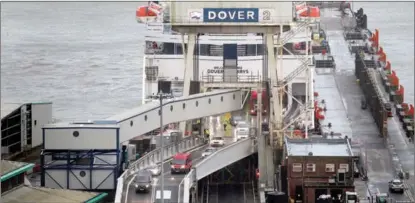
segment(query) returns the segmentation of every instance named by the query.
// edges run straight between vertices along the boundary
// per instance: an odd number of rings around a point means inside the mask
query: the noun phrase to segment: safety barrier
[[[189,203],[189,194],[190,190],[197,181],[216,171],[221,168],[240,160],[256,152],[257,148],[254,144],[256,138],[252,137],[247,139],[241,140],[223,148],[215,152],[192,168],[192,170],[187,174],[179,185],[178,196],[178,202],[183,203]],[[219,160],[217,159],[226,160],[228,161],[224,162],[216,161],[215,167],[211,167],[210,164],[212,164],[212,160]]]
[[[197,136],[190,136],[181,140],[180,142],[168,145],[163,148],[159,148],[152,151],[146,154],[142,157],[130,165],[130,166],[117,180],[117,186],[115,198],[115,203],[119,203],[123,202],[123,198],[124,184],[129,176],[134,174],[140,169],[142,169],[156,163],[161,162],[160,157],[160,153],[164,153],[164,161],[168,160],[174,155],[179,152],[183,152],[191,150],[197,147],[201,147],[201,146],[205,145],[205,140]]]

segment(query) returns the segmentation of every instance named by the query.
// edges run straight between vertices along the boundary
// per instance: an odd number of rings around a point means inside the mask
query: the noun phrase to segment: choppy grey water
[[[54,117],[60,120],[79,120],[103,118],[139,105],[141,101],[141,83],[144,30],[144,26],[136,23],[135,18],[135,8],[142,3],[124,2],[32,2],[8,3],[1,2],[1,9],[2,26],[1,31],[1,102],[3,107],[16,103],[43,101],[50,101],[54,103]],[[354,8],[363,7],[368,16],[370,29],[379,28],[381,35],[381,43],[388,57],[401,80],[401,84],[405,85],[406,101],[413,103],[414,97],[413,81],[414,75],[414,3],[362,2],[354,3]]]

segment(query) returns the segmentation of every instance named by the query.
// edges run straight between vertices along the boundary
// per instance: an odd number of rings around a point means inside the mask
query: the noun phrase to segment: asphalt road
[[[154,178],[153,184],[152,191],[148,193],[136,193],[135,188],[133,183],[129,184],[128,191],[126,195],[126,203],[148,203],[159,202],[161,188],[160,183],[160,177],[163,176],[164,180],[164,195],[165,203],[177,203],[178,197],[178,190],[179,185],[185,176],[187,174],[171,174],[170,165],[171,163],[167,162],[163,164],[164,172],[161,176]],[[213,116],[208,119],[208,127],[211,134],[215,136],[223,136],[225,140],[225,146],[229,145],[235,141],[233,134],[233,130],[231,127],[227,127],[227,131],[225,132],[221,123],[220,116]],[[192,164],[195,165],[202,160],[201,156],[206,146],[195,150],[191,152],[192,158]],[[131,179],[126,180],[130,181]]]
[[[335,78],[347,112],[348,117],[353,133],[352,141],[355,145],[360,147],[360,152],[366,155],[365,159],[366,163],[367,173],[369,180],[366,184],[370,191],[378,193],[388,193],[388,181],[395,177],[395,174],[391,156],[387,147],[385,146],[383,138],[379,137],[379,132],[369,111],[367,110],[361,110],[360,105],[361,98],[363,94],[359,86],[354,75],[354,60],[347,49],[347,44],[342,36],[342,32],[339,28],[340,21],[339,17],[331,11],[326,15],[323,14],[321,21],[328,37],[331,50],[337,66],[336,74]],[[404,201],[409,199],[405,194],[390,194],[391,198],[398,201]],[[388,127],[395,130],[390,134],[399,135],[399,131],[396,122],[389,122]],[[364,183],[362,187],[366,186]],[[413,167],[413,158],[412,165]]]

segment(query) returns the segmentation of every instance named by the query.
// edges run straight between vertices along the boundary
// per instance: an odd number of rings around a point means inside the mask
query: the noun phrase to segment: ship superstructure
[[[242,84],[251,83],[258,83],[269,80],[269,74],[263,64],[267,59],[268,55],[265,46],[265,37],[260,33],[237,34],[216,34],[205,33],[197,35],[194,54],[192,81],[199,82],[201,87],[210,88],[224,88],[227,81],[237,82]],[[159,99],[158,94],[162,92],[173,97],[178,97],[183,95],[185,64],[183,47],[187,48],[188,36],[171,30],[170,21],[170,8],[168,3],[161,3],[152,1],[145,5],[137,8],[136,16],[139,23],[144,24],[147,31],[145,38],[145,55],[143,61],[143,87],[142,98],[143,103],[152,102]],[[285,85],[286,93],[284,110],[287,114],[291,112],[300,113],[294,109],[290,110],[292,106],[301,107],[308,101],[312,101],[313,91],[312,84],[307,90],[306,85],[313,81],[313,71],[303,71],[308,67],[313,69],[316,65],[320,68],[333,68],[334,64],[326,62],[321,64],[321,61],[330,61],[328,56],[323,56],[329,48],[325,40],[325,35],[318,26],[320,18],[320,12],[318,7],[312,7],[300,2],[292,6],[295,11],[293,16],[298,22],[292,24],[292,31],[286,31],[281,36],[283,49],[274,48],[275,53],[279,49],[279,64],[283,71],[283,78],[289,78]],[[227,52],[225,47],[230,44],[236,45],[237,54],[237,69],[235,75],[227,75],[223,67]],[[196,11],[189,13],[190,18],[195,19],[202,18],[201,13]],[[305,117],[310,121],[308,125],[313,128],[313,111]],[[258,90],[250,85],[244,85],[248,92],[255,92]],[[256,93],[250,95],[256,97]],[[317,54],[322,56],[313,57]],[[310,95],[308,99],[304,97]],[[248,101],[256,100],[252,98]],[[251,104],[252,108],[256,104]]]

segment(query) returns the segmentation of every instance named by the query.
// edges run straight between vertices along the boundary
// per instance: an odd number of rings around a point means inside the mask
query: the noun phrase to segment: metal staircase
[[[309,27],[310,23],[309,19],[304,21],[298,21],[300,22],[296,23],[296,27],[287,32],[286,33],[283,38],[282,38],[277,46],[279,47],[284,45],[285,44],[294,37],[297,33],[301,32],[305,29]]]
[[[284,125],[283,124],[284,128],[280,129],[280,131],[284,131],[283,132],[287,129],[293,124],[298,121],[301,117],[303,115],[311,110],[315,109],[314,108],[313,104],[314,105],[312,101],[309,101],[308,103],[300,107],[300,112],[296,117],[292,118],[292,119],[288,124]],[[283,140],[284,136],[274,136],[274,139],[273,139],[275,146],[282,146],[283,142]],[[273,134],[274,133],[275,133],[279,130],[274,130]]]
[[[300,59],[302,63],[300,66],[293,71],[286,77],[282,80],[277,82],[277,87],[283,87],[293,80],[295,78],[300,74],[307,69],[311,60],[311,59],[307,58],[309,59]]]

